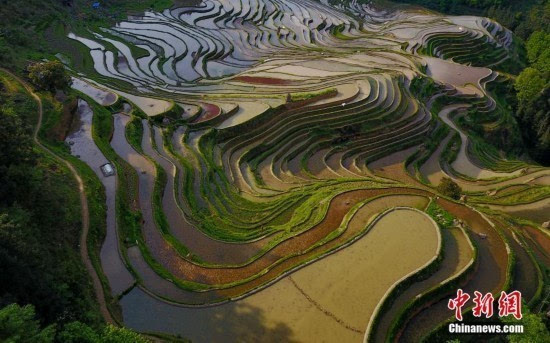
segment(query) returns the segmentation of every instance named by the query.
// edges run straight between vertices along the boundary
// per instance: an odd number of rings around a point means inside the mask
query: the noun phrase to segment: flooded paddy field
[[[483,128],[500,126],[497,102],[486,86],[503,78],[496,67],[511,57],[513,35],[492,19],[477,17],[452,17],[422,10],[356,2],[333,6],[325,2],[282,0],[205,0],[197,6],[150,10],[88,33],[69,34],[68,41],[89,52],[86,61],[94,71],[74,79],[73,86],[112,114],[110,146],[138,187],[127,201],[132,213],[121,213],[116,199],[122,170],[106,177],[99,168],[109,162],[94,143],[92,109],[81,99],[76,114],[81,128],[67,138],[70,149],[92,168],[105,187],[107,235],[101,251],[102,269],[122,309],[121,322],[138,331],[179,335],[197,342],[240,341],[361,341],[373,330],[375,341],[385,341],[393,320],[409,302],[465,274],[464,290],[499,293],[505,287],[510,270],[514,270],[512,283],[533,299],[537,291],[532,282],[540,279],[532,254],[544,265],[549,263],[547,231],[538,226],[550,220],[547,184],[550,170],[490,148],[463,123],[473,108],[487,119]],[[446,293],[413,310],[399,330],[399,341],[416,342],[450,317]],[[423,279],[406,285],[375,323],[374,319],[388,292],[400,285],[404,278],[423,269],[439,255],[442,244],[445,248],[438,265]],[[430,203],[451,217],[452,225],[437,225]],[[447,177],[462,188],[454,195],[436,187]],[[505,214],[531,221],[529,226],[507,227]],[[509,251],[516,252],[517,265],[509,265]],[[130,225],[132,230],[117,230],[120,222]],[[476,51],[488,52],[487,60],[476,57]],[[432,94],[422,94],[427,83]]]
[[[184,333],[194,341],[203,342],[222,339],[229,334],[241,332],[241,338],[255,340],[271,334],[273,341],[304,341],[315,337],[332,340],[338,337],[351,341],[360,339],[368,321],[369,316],[388,286],[403,276],[420,267],[436,255],[438,250],[438,230],[423,214],[409,210],[396,210],[385,215],[370,229],[368,234],[346,249],[325,258],[319,262],[303,268],[266,289],[241,300],[222,305],[200,309],[184,308],[161,303],[147,296],[139,288],[132,291],[122,302],[127,323],[130,327],[147,326],[147,331],[168,331],[174,333]],[[400,262],[392,275],[375,270],[389,258],[397,258]],[[394,240],[390,247],[385,244],[393,236],[412,235],[418,237],[418,241]],[[158,320],[152,322],[139,314],[151,311]],[[403,225],[407,220],[418,219],[415,226]],[[349,273],[350,269],[361,268],[361,273]],[[133,306],[148,309],[145,311],[133,311]],[[341,306],[341,301],[347,302],[348,306]],[[384,245],[384,250],[376,250]],[[204,326],[212,328],[204,331]],[[193,333],[193,327],[199,329]],[[423,242],[421,250],[419,242]]]

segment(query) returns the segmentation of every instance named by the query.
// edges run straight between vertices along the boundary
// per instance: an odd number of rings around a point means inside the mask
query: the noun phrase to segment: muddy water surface
[[[393,225],[402,220],[402,213],[398,212],[373,227],[372,231],[348,248],[341,251],[296,272],[290,277],[286,277],[272,286],[241,300],[207,308],[186,308],[167,304],[150,297],[137,287],[121,300],[126,325],[142,331],[160,331],[179,334],[195,342],[234,341],[289,342],[298,341],[339,341],[346,342],[361,341],[364,328],[368,319],[363,310],[356,312],[367,301],[376,300],[371,288],[378,289],[377,280],[371,268],[379,269],[378,262],[388,263],[381,256],[375,257],[376,250],[386,257],[392,256],[399,260],[395,275],[418,266],[422,261],[413,259],[421,255],[428,259],[435,252],[435,245],[430,243],[421,248],[409,240],[399,240],[387,246],[390,236],[397,234],[411,234],[418,235],[433,243],[437,229],[419,218],[419,222],[427,224],[408,229],[401,225]],[[355,306],[340,305],[334,308],[328,295],[335,295],[341,301]],[[352,329],[331,311],[339,311],[338,315],[357,324],[358,328]],[[336,291],[345,284],[354,291],[350,293]],[[355,268],[362,268],[360,273],[348,273],[348,269]],[[360,279],[348,281],[343,275],[354,276]],[[341,278],[332,277],[331,271],[335,271]],[[333,290],[328,293],[316,291],[323,289]],[[312,286],[309,280],[312,276],[315,279]],[[387,248],[383,253],[379,248],[385,246]]]
[[[105,177],[99,167],[109,162],[96,145],[92,137],[92,126],[93,112],[88,103],[83,100],[79,100],[77,114],[80,121],[80,126],[78,130],[68,136],[66,140],[71,146],[71,154],[78,156],[93,170],[98,177],[105,188],[106,204],[106,223],[107,227],[105,240],[102,246],[100,257],[103,271],[107,277],[113,294],[118,295],[132,285],[134,280],[126,268],[119,253],[115,211],[116,185],[116,176]]]
[[[193,253],[197,255],[203,260],[210,263],[219,264],[239,264],[244,263],[258,253],[261,249],[269,240],[262,240],[246,244],[239,244],[227,243],[210,238],[191,224],[185,217],[176,200],[175,187],[176,161],[172,160],[164,150],[163,135],[160,128],[154,127],[154,137],[151,137],[150,127],[146,120],[143,120],[144,134],[142,147],[145,153],[156,161],[166,171],[167,181],[162,200],[162,206],[171,230],[175,237]],[[155,141],[158,151],[152,148],[152,138]]]

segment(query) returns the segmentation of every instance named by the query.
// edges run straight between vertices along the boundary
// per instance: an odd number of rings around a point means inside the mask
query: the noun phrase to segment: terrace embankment
[[[512,205],[496,205],[488,204],[487,206],[493,209],[502,211],[512,215],[528,219],[540,224],[550,220],[550,198],[546,198],[538,201],[526,204]]]
[[[134,247],[129,253],[133,265],[138,271],[143,282],[143,286],[149,291],[164,298],[177,302],[189,304],[203,304],[236,297],[268,284],[290,270],[298,267],[304,263],[312,261],[323,255],[335,250],[343,245],[364,234],[365,224],[377,214],[396,205],[420,208],[424,208],[428,201],[425,197],[417,195],[389,195],[370,200],[356,212],[349,222],[345,231],[334,238],[328,240],[323,244],[318,244],[311,248],[307,249],[302,253],[291,256],[269,269],[266,273],[259,276],[246,283],[225,289],[197,293],[180,290],[172,283],[163,279],[150,269],[147,263]],[[341,222],[334,222],[337,228]]]
[[[118,97],[115,93],[103,90],[81,79],[72,77],[71,89],[72,88],[85,94],[91,98],[95,101],[103,106],[108,106],[112,105],[117,101]]]
[[[443,177],[448,177],[448,175],[444,173],[441,167],[440,162],[441,155],[443,151],[451,139],[452,137],[452,132],[444,138],[434,152],[430,156],[426,162],[421,166],[419,170],[422,175],[427,181],[433,185],[438,185]]]
[[[144,219],[142,225],[145,242],[153,258],[178,279],[193,281],[208,285],[221,285],[237,282],[253,276],[274,264],[306,250],[338,227],[351,207],[364,199],[385,193],[388,190],[363,190],[347,192],[337,196],[332,200],[327,214],[321,223],[290,240],[282,242],[261,257],[239,268],[209,268],[198,265],[184,258],[165,240],[155,224],[151,202],[156,172],[153,164],[134,150],[124,138],[124,129],[130,118],[119,113],[115,118],[115,129],[112,144],[115,151],[125,160],[137,170],[139,177],[139,203]],[[409,193],[406,189],[402,189],[405,193]],[[239,248],[236,244],[235,249]]]
[[[482,293],[491,292],[499,292],[505,286],[508,263],[508,255],[506,245],[499,234],[483,216],[469,207],[439,198],[436,203],[454,216],[463,220],[466,224],[477,249],[477,255],[475,271],[471,277],[462,287],[464,292],[473,294],[474,290]],[[414,315],[402,329],[399,342],[417,342],[439,324],[450,318],[452,314],[447,308],[448,296],[439,300],[435,299],[419,312]]]
[[[513,228],[505,225],[499,221],[500,226],[514,254],[515,262],[512,274],[512,278],[511,289],[518,290],[522,293],[522,297],[527,304],[532,300],[536,293],[539,286],[542,281],[541,276],[535,261],[531,256],[525,245],[521,243],[519,234],[516,233]]]
[[[289,80],[275,78],[267,77],[250,76],[246,75],[247,76],[239,76],[234,78],[234,80],[240,81],[253,84],[268,85],[286,85],[291,83],[291,81]]]
[[[445,172],[442,168],[441,164],[442,154],[453,136],[451,132],[441,142],[425,163],[423,163],[419,170],[422,175],[427,181],[433,185],[438,185],[443,177],[450,177],[464,190],[468,192],[475,192],[493,190],[513,185],[524,185],[528,183],[539,184],[544,185],[545,180],[550,172],[548,169],[533,168],[526,170],[525,174],[517,175],[517,173],[510,174],[503,180],[486,180],[488,181],[478,180],[474,181],[461,179]],[[474,166],[476,170],[480,167]],[[500,210],[506,209],[503,206]],[[511,206],[509,209],[513,209]]]
[[[174,236],[180,242],[194,254],[200,257],[201,260],[215,264],[227,264],[234,265],[244,263],[260,252],[263,247],[270,241],[270,237],[256,241],[244,244],[224,242],[213,239],[195,227],[189,222],[180,206],[177,202],[176,186],[175,184],[178,171],[177,168],[177,162],[164,150],[163,134],[160,128],[156,127],[152,128],[155,136],[151,137],[151,129],[148,123],[144,120],[144,135],[142,141],[142,147],[145,154],[157,162],[160,167],[164,169],[167,181],[165,185],[162,197],[162,209],[167,219],[171,232]],[[156,144],[156,149],[153,149],[152,144],[153,138]]]
[[[437,287],[446,280],[454,277],[461,273],[464,269],[471,261],[474,253],[468,238],[462,230],[458,228],[442,229],[442,234],[444,250],[444,257],[437,271],[425,280],[414,283],[393,301],[391,307],[382,316],[375,330],[376,334],[374,337],[374,342],[381,342],[385,341],[392,322],[407,303],[413,300],[420,294]]]
[[[405,168],[404,163],[407,158],[418,150],[419,146],[415,146],[401,151],[399,151],[372,162],[368,164],[368,168],[374,172],[377,175],[398,181],[408,184],[414,184],[412,185],[423,187],[423,185],[408,174]]]
[[[106,213],[106,236],[101,249],[101,265],[103,272],[108,278],[111,291],[114,295],[119,295],[133,284],[134,279],[127,269],[119,253],[117,227],[115,211],[116,209],[116,176],[104,176],[99,167],[109,162],[95,143],[92,134],[92,128],[93,112],[88,103],[83,100],[79,100],[77,115],[80,121],[80,126],[77,131],[70,134],[66,140],[69,144],[71,149],[71,154],[77,156],[91,168],[97,176],[105,188]]]
[[[387,288],[397,280],[424,264],[437,254],[438,230],[426,216],[416,211],[404,209],[390,212],[377,221],[365,236],[347,248],[327,257],[316,263],[303,268],[266,289],[241,300],[217,306],[197,309],[180,307],[164,303],[149,297],[140,290],[135,289],[121,300],[126,325],[145,331],[161,331],[184,335],[197,343],[223,340],[228,337],[241,337],[245,340],[292,341],[331,340],[360,341],[369,316]],[[410,239],[393,239],[402,236],[412,237]],[[386,265],[393,265],[389,274]],[[348,327],[357,328],[358,332]]]
[[[518,171],[511,173],[503,173],[491,171],[491,170],[482,168],[472,162],[468,155],[468,149],[469,139],[466,133],[459,129],[451,118],[451,116],[454,112],[468,107],[468,105],[460,104],[454,104],[446,107],[440,111],[439,116],[446,124],[459,133],[461,140],[461,144],[460,149],[456,158],[451,165],[456,171],[469,177],[479,179],[484,179],[502,177],[508,177],[518,175],[522,171]]]
[[[533,249],[537,258],[545,264],[543,265],[550,266],[550,234],[547,229],[538,228],[528,225],[522,226],[523,233],[532,244],[530,245]]]

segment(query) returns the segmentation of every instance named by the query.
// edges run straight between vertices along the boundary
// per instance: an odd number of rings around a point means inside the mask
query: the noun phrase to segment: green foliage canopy
[[[44,343],[53,342],[55,335],[55,326],[49,326],[41,330],[38,320],[35,319],[34,307],[30,305],[24,306],[22,307],[16,304],[11,304],[0,310],[0,341],[7,343]]]
[[[56,325],[51,325],[41,329],[39,321],[35,319],[35,313],[33,305],[20,306],[16,304],[10,304],[0,310],[0,341],[7,343],[51,343],[55,342],[72,343],[146,343],[151,342],[139,334],[131,330],[108,325],[101,329],[95,329],[83,323],[76,321],[64,325],[63,330],[56,330]]]
[[[537,31],[532,34],[527,42],[526,46],[528,58],[533,68],[543,73],[547,73],[550,72],[550,32]]]
[[[524,331],[520,334],[511,334],[507,336],[508,342],[513,343],[522,343],[541,342],[550,343],[550,334],[543,321],[540,315],[530,312],[528,307],[524,305],[522,308],[523,316],[521,320],[517,320],[511,316],[509,317],[502,317],[501,319],[505,324],[514,325],[519,324],[524,326]]]
[[[49,61],[47,62],[39,62],[32,64],[28,67],[29,77],[36,86],[44,90],[53,91],[57,89],[67,89],[71,83],[71,78],[66,71],[62,63],[58,61]]]
[[[516,81],[515,86],[520,104],[525,104],[535,99],[547,85],[547,81],[536,68],[528,67],[519,75]]]
[[[437,187],[437,191],[442,194],[453,199],[459,199],[462,192],[462,190],[458,185],[458,184],[449,178],[445,177],[441,180],[441,181],[439,185]]]
[[[526,45],[528,58],[531,65],[520,73],[515,82],[515,88],[517,92],[518,106],[516,113],[517,119],[521,127],[525,144],[529,148],[531,156],[538,161],[544,164],[550,163],[550,105],[549,101],[550,97],[550,32],[537,31],[532,34]]]

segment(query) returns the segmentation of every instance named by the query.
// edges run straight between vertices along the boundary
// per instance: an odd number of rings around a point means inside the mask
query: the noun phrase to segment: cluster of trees
[[[500,3],[492,5],[483,13],[487,16],[494,19],[515,33],[520,39],[527,40],[532,33],[538,31],[544,31],[548,32],[548,26],[550,22],[550,4],[547,0],[537,1],[510,1],[504,3]]]
[[[513,97],[512,101],[508,101],[512,107],[522,135],[524,145],[532,158],[543,165],[550,165],[550,37],[550,0],[541,1],[522,1],[515,5],[511,3],[506,7],[504,3],[498,7],[494,5],[488,9],[487,15],[499,21],[513,31],[517,37],[526,40],[525,46],[527,58],[527,66],[517,77],[513,88],[509,90],[510,94],[504,96],[509,99]],[[514,9],[519,7],[524,10],[520,11]]]
[[[4,342],[23,343],[52,343],[56,342],[63,343],[144,343],[149,341],[133,331],[108,325],[100,329],[95,328],[80,322],[76,321],[64,324],[61,328],[54,324],[42,327],[36,317],[33,305],[20,306],[16,304],[12,304],[0,309],[0,341]]]
[[[45,321],[51,323],[60,319],[67,320],[80,319],[90,323],[100,321],[87,274],[82,267],[77,248],[80,230],[80,212],[76,185],[69,172],[54,160],[35,148],[32,137],[33,128],[37,115],[37,103],[16,82],[7,80],[0,88],[0,269],[2,273],[0,280],[0,306],[15,302],[23,304],[31,303],[35,305],[38,313]]]
[[[36,147],[32,137],[38,111],[36,102],[18,83],[0,74],[0,342],[144,342],[144,338],[129,330],[106,326],[102,320],[90,280],[80,258],[78,246],[81,226],[80,207],[76,182],[64,165]],[[16,71],[23,71],[31,61],[39,61],[60,51],[50,45],[55,34],[64,39],[64,33],[55,33],[56,24],[75,25],[75,18],[82,18],[77,14],[85,10],[92,12],[91,3],[87,1],[51,0],[0,0],[0,66]],[[28,67],[28,77],[38,89],[50,92],[60,89],[66,90],[70,83],[70,78],[60,62],[36,62]],[[109,4],[134,5],[130,0],[110,0]]]
[[[55,19],[63,17],[63,6],[60,0],[0,0],[0,38],[0,65],[11,67],[15,65],[22,65],[33,51],[45,52],[47,43],[41,36],[41,31],[46,27],[45,23],[54,21]]]
[[[52,92],[58,89],[61,90],[66,90],[72,82],[70,75],[66,72],[62,63],[56,60],[52,61],[32,63],[28,68],[28,75],[32,82],[40,89]]]
[[[173,4],[173,0],[102,0],[100,9],[93,9],[91,0],[0,0],[0,66],[6,67],[12,70],[23,70],[29,60],[51,59],[54,54],[61,52],[70,55],[75,52],[74,56],[78,56],[78,50],[66,47],[69,41],[64,34],[76,27],[82,27],[89,23],[107,27],[114,25],[116,19],[125,18],[127,13],[152,8],[167,8]],[[187,5],[198,4],[196,0],[188,0]]]
[[[442,194],[446,196],[456,200],[460,199],[462,191],[461,187],[455,182],[451,179],[447,177],[443,177],[439,185],[437,187],[437,191]]]
[[[516,117],[522,129],[524,141],[533,158],[543,164],[550,164],[550,31],[537,31],[531,35],[526,45],[529,62],[529,66],[521,72],[516,81],[515,86],[517,93],[517,104]]]
[[[466,14],[487,16],[496,20],[503,25],[512,30],[523,39],[527,39],[532,32],[539,30],[547,24],[549,14],[546,5],[546,0],[524,0],[520,1],[516,0],[395,0],[398,2],[417,4],[443,13],[458,15],[462,15]]]

